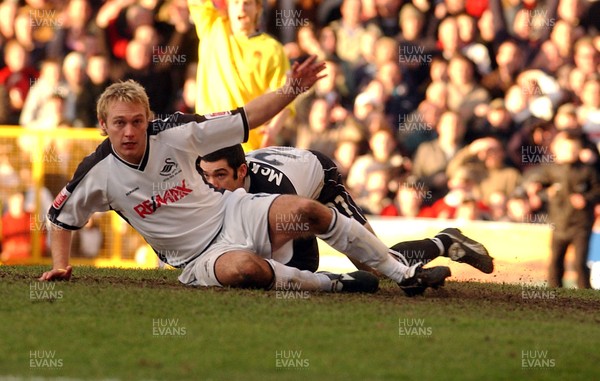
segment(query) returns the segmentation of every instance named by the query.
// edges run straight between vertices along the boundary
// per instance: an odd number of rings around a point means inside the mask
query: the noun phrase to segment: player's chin
[[[121,148],[125,151],[132,151],[137,149],[139,145],[138,144],[137,142],[126,142],[128,143],[123,143],[121,144]]]

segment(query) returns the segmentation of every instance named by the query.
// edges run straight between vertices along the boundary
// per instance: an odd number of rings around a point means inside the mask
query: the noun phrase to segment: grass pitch
[[[176,279],[178,272],[165,270],[129,270],[76,267],[72,282],[42,283],[35,281],[45,267],[5,267],[0,267],[0,380],[78,379],[145,380],[514,380],[598,380],[600,357],[600,292],[591,290],[553,290],[525,286],[448,282],[444,289],[427,291],[423,297],[406,298],[393,282],[384,281],[376,295],[308,293],[289,290],[284,292],[193,288],[180,285]]]

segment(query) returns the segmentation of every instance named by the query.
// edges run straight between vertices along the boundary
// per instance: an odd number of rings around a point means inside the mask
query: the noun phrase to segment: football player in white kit
[[[114,210],[141,234],[164,262],[183,269],[178,279],[186,285],[217,286],[275,289],[295,285],[303,290],[376,292],[379,278],[367,272],[359,271],[349,274],[314,273],[287,266],[272,259],[271,254],[291,239],[315,235],[355,260],[375,269],[404,287],[421,294],[427,287],[440,287],[451,273],[447,267],[424,268],[420,265],[408,267],[389,254],[387,247],[359,223],[313,200],[290,195],[251,195],[242,190],[218,192],[206,184],[195,168],[197,157],[247,140],[249,130],[263,124],[319,79],[324,66],[312,57],[301,64],[294,64],[284,87],[255,99],[241,109],[203,116],[176,113],[168,119],[150,121],[149,101],[144,89],[134,81],[120,82],[108,87],[98,101],[98,118],[101,129],[108,137],[93,153],[84,159],[69,182],[56,198],[48,212],[53,268],[41,275],[40,280],[69,280],[73,271],[69,263],[72,230],[83,227],[94,211]],[[288,219],[295,221],[291,226],[280,226],[279,222]]]
[[[330,158],[320,152],[289,147],[267,147],[244,154],[241,144],[215,151],[198,159],[198,167],[201,174],[207,182],[217,188],[233,191],[243,187],[248,193],[295,194],[313,199],[336,209],[339,213],[354,219],[373,232],[366,218],[345,187],[336,165]],[[457,228],[447,228],[433,239],[400,242],[391,247],[391,253],[410,266],[420,261],[427,263],[439,256],[448,256],[455,261],[467,263],[485,273],[491,273],[493,269],[493,261],[484,248],[462,234]],[[310,237],[288,242],[281,253],[274,253],[282,263],[305,270],[316,271],[319,263],[319,255],[316,238]],[[452,249],[452,245],[464,245],[461,256],[452,255],[458,251]],[[471,241],[471,245],[462,244]]]

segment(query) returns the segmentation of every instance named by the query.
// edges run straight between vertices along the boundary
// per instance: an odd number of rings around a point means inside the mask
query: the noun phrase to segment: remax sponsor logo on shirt
[[[176,202],[182,199],[192,192],[193,190],[187,187],[185,178],[181,183],[170,188],[161,194],[157,194],[139,204],[134,207],[135,212],[142,218],[152,214],[160,207],[166,205]]]

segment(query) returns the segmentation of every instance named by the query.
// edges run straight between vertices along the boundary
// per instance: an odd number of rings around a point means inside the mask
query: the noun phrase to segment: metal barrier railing
[[[4,259],[3,263],[38,264],[51,264],[45,232],[45,212],[48,206],[48,193],[52,194],[52,200],[72,176],[77,166],[83,158],[93,152],[98,144],[105,139],[96,128],[61,128],[46,130],[40,130],[9,126],[0,126],[0,209],[3,215],[8,212],[7,203],[10,196],[16,193],[24,193],[33,205],[29,207],[31,250],[31,255],[25,258],[11,259]],[[72,263],[98,266],[139,267],[156,267],[158,263],[156,256],[140,236],[113,211],[94,216],[102,237],[102,244],[95,256],[77,256],[78,250],[73,251]],[[82,233],[78,243],[82,245],[90,244]]]

